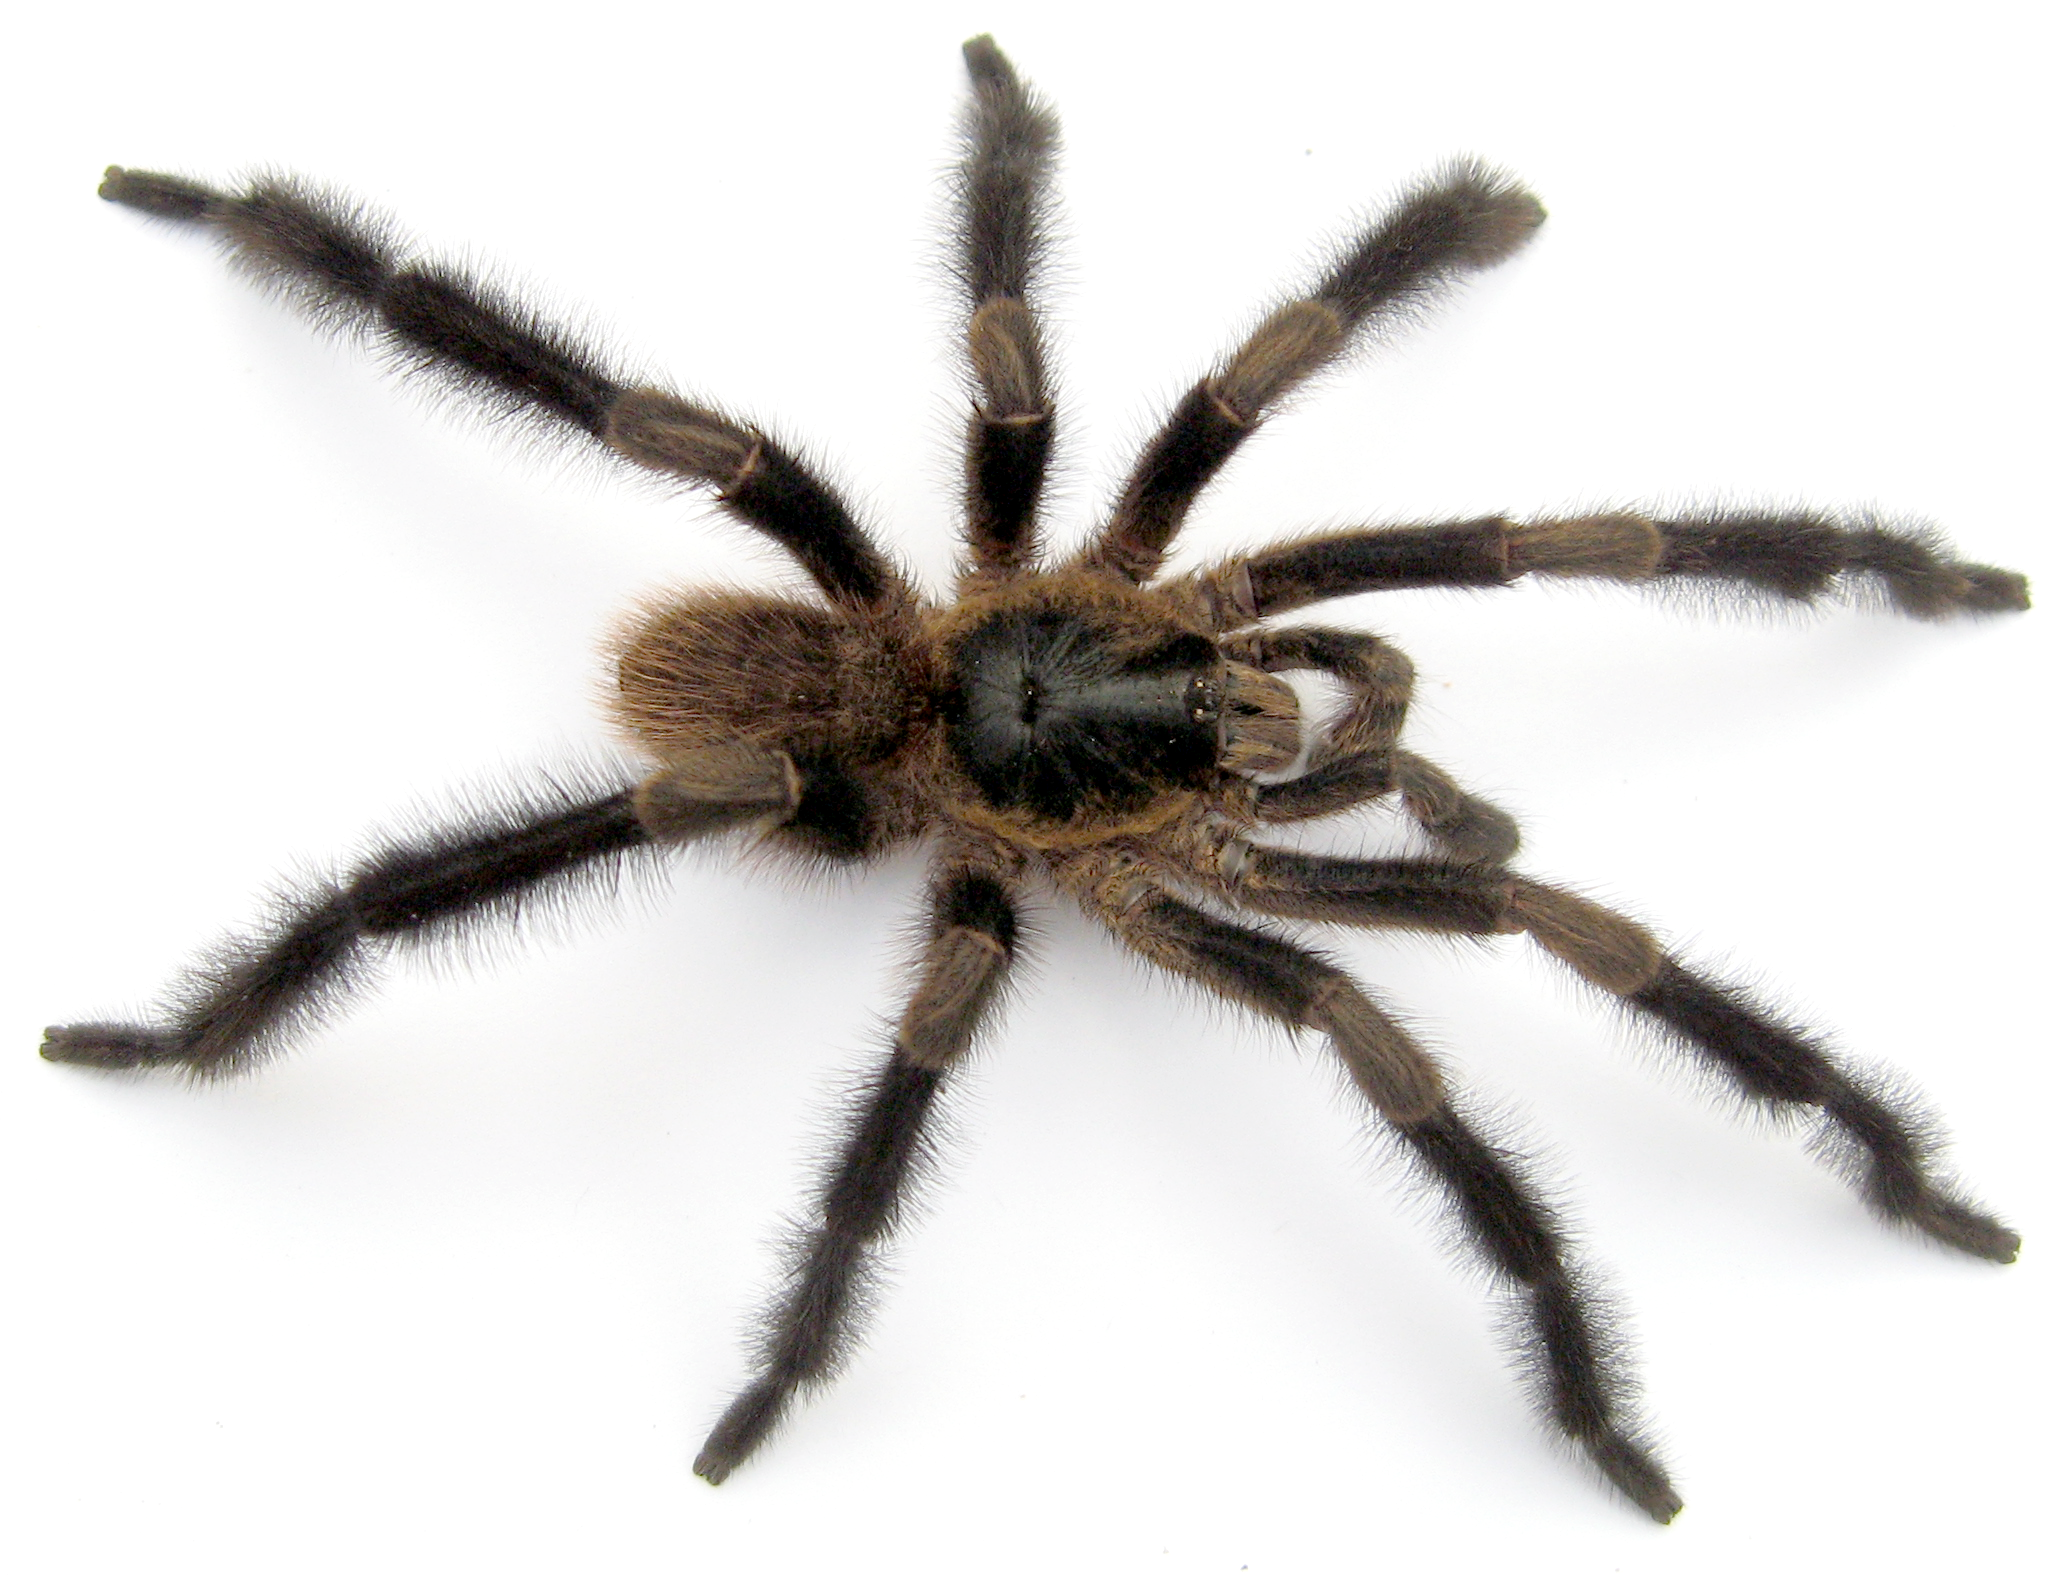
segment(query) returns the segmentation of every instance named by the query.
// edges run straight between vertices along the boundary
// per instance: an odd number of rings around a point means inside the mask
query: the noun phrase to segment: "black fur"
[[[1472,521],[1377,530],[1323,537],[1254,555],[1244,561],[1258,618],[1320,600],[1379,590],[1432,586],[1498,586],[1512,579],[1506,560],[1503,520],[1493,517]]]
[[[182,1065],[197,1075],[210,1076],[239,1072],[333,1012],[365,974],[369,962],[361,953],[362,926],[340,891],[331,888],[277,896],[263,929],[249,938],[229,938],[195,963],[171,988],[171,1005],[162,1027],[98,1022],[46,1028],[41,1053],[47,1060],[106,1068]]]
[[[1286,781],[1261,785],[1257,792],[1257,815],[1265,822],[1283,822],[1319,817],[1343,811],[1390,792],[1394,785],[1392,761],[1388,754],[1360,753],[1331,761]]]
[[[980,556],[1014,564],[1028,559],[1036,545],[1037,512],[1053,444],[1053,421],[1044,414],[1035,419],[992,419],[979,413],[970,420],[967,501],[969,535]]]
[[[442,379],[504,411],[543,416],[599,438],[623,386],[597,352],[551,321],[446,265],[399,265],[391,227],[345,200],[296,180],[262,176],[241,196],[225,195],[174,177],[113,170],[101,188],[102,197],[155,215],[209,224],[244,263],[325,322],[375,325],[415,371]],[[897,582],[886,561],[832,490],[778,444],[757,436],[757,464],[719,497],[728,510],[793,553],[829,595],[866,605],[881,601]]]
[[[633,811],[629,793],[619,793],[509,831],[393,849],[362,867],[346,889],[345,897],[370,935],[412,930],[449,915],[503,907],[520,900],[524,894],[595,859],[610,857],[651,840]]]
[[[866,783],[835,756],[824,754],[797,757],[795,762],[802,779],[801,798],[792,816],[776,830],[775,836],[811,856],[839,863],[853,863],[875,851],[880,822]]]
[[[1175,786],[1202,785],[1216,766],[1220,699],[1216,650],[1201,636],[1183,634],[1144,654],[1123,656],[1099,628],[1077,613],[1049,609],[1014,609],[988,617],[960,640],[951,653],[951,688],[943,709],[953,757],[993,805],[1030,809],[1049,820],[1067,821],[1084,807],[1124,812]]]
[[[1813,513],[1763,514],[1745,512],[1660,523],[1665,546],[1658,574],[1734,580],[1752,588],[1794,600],[1810,600],[1821,596],[1848,562],[1843,531]]]
[[[1930,1163],[1938,1146],[1926,1118],[1904,1113],[1837,1062],[1802,1031],[1777,1021],[1739,989],[1704,978],[1667,959],[1655,982],[1623,999],[1728,1077],[1746,1097],[1774,1106],[1818,1106],[1829,1117],[1836,1156],[1853,1170],[1866,1201],[1885,1219],[1914,1227],[1959,1250],[2002,1263],[2014,1261],[2020,1238],[2011,1229],[1968,1204],[1930,1174]]]
[[[322,319],[348,322],[374,319],[422,370],[447,378],[505,408],[537,411],[594,434],[618,388],[598,356],[532,312],[497,296],[454,268],[398,265],[392,227],[361,212],[356,205],[302,182],[267,175],[236,197],[209,191],[206,203],[179,216],[209,223],[244,262]],[[103,197],[151,211],[166,178],[128,172],[103,186]]]
[[[1953,559],[1931,532],[1912,526],[1892,527],[1864,513],[1844,520],[1815,510],[1720,510],[1651,522],[1662,543],[1653,570],[1630,561],[1594,570],[1561,570],[1637,580],[1648,577],[1689,588],[1812,603],[1852,586],[1878,595],[1909,617],[1934,618],[1958,611],[1984,613],[2023,610],[2029,606],[2027,580],[2015,572]],[[1490,587],[1509,584],[1526,570],[1509,562],[1511,525],[1499,517],[1480,520],[1342,533],[1318,537],[1234,561],[1246,572],[1255,617],[1264,617],[1327,598],[1419,586]]]
[[[1507,1156],[1485,1143],[1445,1104],[1426,1120],[1389,1124],[1461,1219],[1466,1240],[1494,1271],[1519,1287],[1524,1334],[1521,1349],[1551,1423],[1587,1453],[1611,1481],[1658,1521],[1669,1521],[1682,1505],[1631,1418],[1632,1385],[1621,1364],[1619,1346],[1596,1300],[1586,1296],[1552,1212]],[[1126,928],[1135,945],[1204,984],[1293,1028],[1310,1025],[1323,992],[1351,983],[1339,969],[1313,953],[1246,925],[1229,923],[1169,897],[1144,902]]]
[[[922,1161],[925,1122],[945,1075],[938,1069],[912,1066],[898,1056],[883,1068],[857,1111],[849,1133],[826,1174],[819,1198],[816,1223],[798,1242],[787,1291],[770,1313],[761,1353],[762,1374],[736,1398],[711,1431],[693,1465],[696,1472],[712,1483],[719,1483],[772,1432],[798,1389],[831,1379],[854,1340],[856,1307],[866,1283],[871,1250],[894,1226],[911,1176]]]
[[[693,1469],[712,1483],[722,1482],[777,1426],[797,1391],[831,1379],[856,1340],[872,1276],[874,1252],[897,1225],[909,1192],[927,1162],[926,1122],[947,1075],[944,1066],[913,1060],[906,1047],[890,1059],[856,1101],[842,1142],[825,1170],[811,1224],[792,1244],[786,1289],[766,1313],[757,1377],[732,1402],[706,1439]],[[935,873],[930,898],[931,946],[950,945],[954,931],[974,929],[996,940],[1005,954],[980,989],[953,997],[948,1024],[932,1026],[932,1048],[954,1058],[966,1049],[1000,987],[1018,936],[1017,909],[1006,886],[992,875],[947,864]]]
[[[863,604],[881,602],[896,581],[884,558],[835,493],[790,454],[762,436],[755,463],[744,479],[721,495],[721,501],[737,515],[789,550],[827,593],[837,599]]]
[[[556,327],[494,295],[458,271],[445,267],[418,266],[401,270],[384,282],[374,301],[388,331],[427,373],[451,376],[510,409],[540,411],[598,437],[620,388],[594,355]]]
[[[475,816],[470,824],[422,832],[373,853],[343,880],[279,896],[268,923],[254,935],[227,939],[178,983],[163,1027],[84,1024],[47,1029],[42,1054],[50,1060],[110,1067],[180,1064],[197,1075],[214,1076],[241,1070],[336,1009],[374,962],[367,949],[381,941],[421,941],[494,919],[510,920],[572,879],[608,873],[623,857],[651,845],[625,791],[584,802],[514,805]]]
[[[1707,580],[1793,601],[1814,601],[1828,595],[1845,572],[1869,576],[1900,611],[1916,617],[1938,617],[1954,611],[1991,612],[2022,610],[2030,606],[2026,578],[2014,572],[1951,560],[1929,533],[1918,529],[1889,527],[1864,514],[1847,523],[1814,510],[1772,511],[1741,510],[1657,522],[1666,544],[1657,576]]]
[[[1024,373],[1007,393],[987,386],[977,367],[978,406],[968,430],[966,509],[968,541],[978,564],[1012,569],[1029,561],[1036,548],[1036,519],[1054,434],[1053,405],[1034,308],[1051,216],[1050,182],[1060,132],[1052,110],[1027,91],[993,40],[985,35],[968,41],[963,52],[972,90],[964,126],[965,154],[955,174],[957,252],[953,260],[972,313],[993,302],[1017,302],[1025,308],[1011,337]]]
[[[1538,200],[1509,177],[1465,159],[1448,166],[1406,193],[1396,207],[1351,244],[1311,295],[1337,305],[1355,326],[1397,314],[1445,288],[1461,275],[1503,261],[1528,239],[1546,216]]]
[[[1526,240],[1545,216],[1537,200],[1506,176],[1463,160],[1406,193],[1399,205],[1352,240],[1308,296],[1337,310],[1348,333],[1404,314],[1464,273],[1501,261]],[[1127,484],[1112,521],[1088,555],[1088,560],[1139,581],[1151,576],[1198,495],[1267,413],[1254,411],[1252,420],[1240,421],[1215,397],[1212,378],[1193,388],[1148,445]],[[1314,369],[1309,366],[1277,391],[1284,392]]]
[[[1100,549],[1101,561],[1139,581],[1149,578],[1199,495],[1253,429],[1228,413],[1206,385],[1200,384],[1186,395],[1140,457],[1116,509],[1116,524]]]
[[[795,555],[839,610],[747,597],[681,597],[657,608],[621,650],[619,715],[661,767],[635,789],[564,796],[388,844],[342,876],[281,897],[260,934],[226,943],[187,975],[161,1027],[90,1024],[49,1030],[45,1056],[110,1068],[175,1063],[205,1075],[243,1067],[336,1004],[385,951],[508,918],[666,843],[792,812],[766,840],[808,860],[854,862],[931,833],[945,842],[919,932],[927,944],[889,1062],[872,1079],[837,1145],[765,1333],[760,1373],[719,1420],[695,1466],[718,1482],[765,1438],[799,1390],[829,1377],[852,1341],[874,1254],[895,1226],[923,1160],[934,1103],[1003,987],[1022,938],[1014,882],[1040,866],[1148,961],[1291,1028],[1325,1032],[1355,1083],[1450,1202],[1472,1247],[1510,1289],[1548,1417],[1649,1514],[1667,1521],[1679,1501],[1634,1428],[1615,1341],[1538,1189],[1445,1105],[1441,1068],[1334,963],[1290,940],[1176,900],[1161,883],[1192,883],[1245,912],[1466,934],[1525,929],[1552,954],[1683,1041],[1755,1101],[1825,1114],[1830,1141],[1879,1212],[1981,1257],[2012,1259],[2014,1234],[1948,1192],[1932,1172],[1935,1138],[1917,1115],[1735,991],[1665,962],[1650,932],[1575,895],[1502,872],[1519,839],[1513,821],[1395,743],[1410,698],[1411,664],[1375,637],[1318,629],[1229,634],[1221,652],[1191,621],[1230,631],[1305,602],[1396,586],[1498,586],[1522,573],[1675,582],[1802,600],[1865,584],[1911,615],[2026,608],[2026,581],[2007,571],[1955,561],[1925,532],[1798,510],[1750,510],[1663,521],[1621,514],[1348,531],[1269,549],[1137,595],[1118,616],[1111,585],[1074,572],[998,590],[1038,566],[1037,516],[1056,423],[1037,302],[1058,127],[986,36],[965,46],[972,93],[956,187],[955,269],[966,292],[968,596],[995,598],[938,609],[904,583],[834,490],[755,426],[658,388],[626,388],[598,350],[454,268],[418,263],[384,219],[316,188],[268,175],[234,196],[178,177],[110,169],[101,195],[150,216],[211,230],[241,264],[332,326],[365,333],[407,365],[550,430],[578,429],[644,470],[714,489],[721,506]],[[1463,275],[1511,254],[1542,220],[1539,203],[1503,175],[1463,162],[1438,173],[1352,237],[1305,293],[1267,313],[1146,444],[1110,520],[1077,562],[1143,584],[1235,449],[1311,377]],[[1366,861],[1251,847],[1252,823],[1330,813],[1392,790],[1447,857]],[[1253,667],[1323,669],[1346,683],[1352,703],[1307,755],[1317,768],[1292,782],[1257,786],[1258,763],[1289,765],[1298,737],[1291,695]]]
[[[1150,898],[1140,913],[1142,929],[1180,949],[1182,970],[1225,995],[1294,1028],[1303,1026],[1322,987],[1343,978],[1339,970],[1309,951],[1249,925],[1230,923],[1170,897]]]
[[[1494,866],[1409,858],[1361,860],[1257,846],[1241,880],[1241,900],[1262,912],[1346,924],[1385,925],[1483,935],[1509,928],[1509,879]]]
[[[994,939],[1008,954],[1015,948],[1018,929],[1017,912],[1006,887],[993,876],[962,870],[935,886],[932,908],[933,934],[939,935],[954,927],[977,931]]]
[[[1521,1288],[1525,1356],[1549,1421],[1589,1455],[1609,1479],[1659,1522],[1668,1522],[1683,1505],[1630,1419],[1631,1382],[1617,1361],[1617,1345],[1600,1310],[1584,1293],[1561,1230],[1548,1206],[1506,1155],[1482,1141],[1450,1107],[1424,1122],[1392,1127],[1451,1201],[1470,1243],[1492,1270]]]
[[[211,193],[208,205],[194,216],[209,220],[238,263],[324,323],[357,328],[376,317],[378,294],[393,276],[397,240],[390,225],[348,199],[291,176],[270,174],[257,177],[240,197]]]
[[[1049,185],[1060,133],[1052,110],[1027,91],[993,40],[986,35],[967,41],[962,50],[972,89],[965,125],[966,155],[958,170],[959,226],[957,268],[972,309],[996,297],[1030,298],[1045,249],[1051,204]]]

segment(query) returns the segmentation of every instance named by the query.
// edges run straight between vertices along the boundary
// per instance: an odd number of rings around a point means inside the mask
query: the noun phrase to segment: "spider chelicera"
[[[987,37],[964,47],[973,88],[957,182],[956,267],[967,305],[966,554],[955,600],[941,605],[907,581],[826,482],[755,423],[616,376],[594,349],[453,268],[407,261],[394,231],[351,204],[291,178],[261,177],[234,195],[173,176],[111,169],[100,193],[115,203],[212,232],[241,265],[312,311],[487,403],[585,434],[633,466],[712,490],[721,508],[794,554],[820,597],[691,591],[645,607],[619,638],[614,719],[650,765],[635,785],[481,812],[469,822],[392,843],[334,881],[286,896],[260,932],[224,943],[187,973],[158,1025],[77,1024],[48,1031],[45,1057],[104,1068],[175,1066],[206,1077],[243,1070],[305,1029],[387,948],[507,915],[559,887],[687,841],[743,831],[804,861],[858,863],[920,838],[935,847],[923,955],[891,1049],[834,1154],[768,1324],[758,1373],[713,1427],[694,1469],[719,1483],[767,1438],[799,1390],[829,1378],[853,1338],[857,1292],[900,1211],[938,1094],[983,1026],[1017,954],[1026,889],[1050,882],[1146,961],[1293,1030],[1315,1030],[1522,1311],[1524,1349],[1546,1418],[1646,1512],[1667,1522],[1682,1503],[1643,1437],[1631,1390],[1555,1217],[1521,1170],[1456,1111],[1442,1067],[1340,966],[1246,915],[1463,935],[1520,933],[1766,1108],[1817,1115],[1870,1205],[1886,1219],[1988,1260],[2012,1261],[2018,1238],[1941,1180],[1925,1124],[1740,990],[1687,968],[1643,925],[1513,870],[1515,823],[1399,743],[1414,679],[1406,656],[1375,635],[1273,620],[1324,599],[1398,587],[1498,587],[1528,575],[1704,585],[1804,603],[1862,586],[1908,616],[2009,612],[2029,605],[2019,574],[1953,560],[1923,533],[1802,509],[1457,521],[1332,532],[1246,553],[1196,574],[1160,576],[1163,558],[1198,494],[1286,396],[1368,333],[1525,244],[1544,217],[1534,196],[1495,170],[1461,161],[1427,176],[1254,328],[1168,415],[1085,550],[1063,563],[1040,553],[1039,508],[1056,418],[1037,300],[1057,124]],[[1259,831],[1395,797],[1437,851],[1432,856],[1353,860],[1268,846]],[[1308,726],[1283,671],[1330,674],[1350,696],[1342,715]]]

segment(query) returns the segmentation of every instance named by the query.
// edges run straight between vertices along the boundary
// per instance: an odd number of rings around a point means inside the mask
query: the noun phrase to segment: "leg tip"
[[[713,1486],[722,1484],[732,1472],[737,1463],[706,1444],[693,1463],[693,1472]]]
[[[172,1032],[115,1024],[80,1024],[48,1027],[45,1031],[40,1053],[44,1059],[58,1063],[109,1069],[122,1069],[155,1066],[184,1059],[182,1037]]]
[[[1589,1453],[1610,1482],[1660,1525],[1668,1525],[1682,1509],[1684,1502],[1669,1481],[1668,1476],[1645,1449],[1623,1436],[1615,1435],[1593,1446]]]
[[[720,1484],[761,1445],[779,1421],[790,1397],[790,1386],[765,1377],[749,1387],[734,1400],[709,1433],[693,1463],[693,1472],[713,1485]]]
[[[1936,1240],[1959,1251],[2002,1265],[2016,1262],[2021,1242],[2019,1234],[1981,1211],[1947,1200],[1936,1200],[1926,1212],[1916,1217],[1915,1224]]]
[[[163,219],[190,223],[204,218],[218,195],[211,189],[181,178],[109,165],[98,189],[99,198]]]
[[[1954,567],[1969,586],[1959,601],[1963,610],[1975,613],[2016,612],[2029,610],[2032,605],[2027,577],[2019,573],[1983,565],[1959,564]]]

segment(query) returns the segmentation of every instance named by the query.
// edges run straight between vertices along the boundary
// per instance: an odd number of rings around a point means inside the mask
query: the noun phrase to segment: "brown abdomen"
[[[743,742],[784,750],[798,757],[834,754],[852,765],[878,760],[894,752],[925,707],[917,678],[879,634],[851,624],[831,610],[753,594],[695,593],[651,607],[631,621],[618,645],[615,717],[637,740],[661,758],[688,748]]]

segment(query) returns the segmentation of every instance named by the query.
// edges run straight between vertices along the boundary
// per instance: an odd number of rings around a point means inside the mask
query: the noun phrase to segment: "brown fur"
[[[1213,569],[1157,582],[1154,591],[1212,630],[1221,632],[1245,628],[1257,621],[1254,596],[1244,557],[1236,558]]]
[[[621,455],[640,466],[729,489],[749,474],[759,445],[756,437],[718,414],[661,391],[647,388],[622,392],[608,410],[604,441]]]
[[[1313,1012],[1313,1024],[1327,1032],[1358,1090],[1389,1121],[1408,1124],[1422,1121],[1434,1114],[1446,1100],[1445,1084],[1438,1065],[1403,1029],[1363,993],[1344,980],[1323,989]]]
[[[1402,727],[1415,684],[1415,668],[1405,653],[1374,637],[1355,637],[1344,661],[1313,656],[1299,629],[1258,631],[1223,639],[1220,647],[1230,655],[1272,673],[1301,669],[1327,672],[1349,687],[1350,705],[1314,748],[1310,763],[1316,765],[1340,756],[1390,748]]]
[[[1573,893],[1531,881],[1515,880],[1511,905],[1516,922],[1534,941],[1587,980],[1616,995],[1628,996],[1653,983],[1662,967],[1665,955],[1659,940],[1643,926]]]
[[[968,353],[971,366],[988,402],[984,414],[991,420],[1035,419],[1045,414],[1043,362],[1037,323],[1030,309],[1021,300],[997,296],[984,303],[971,317],[968,330]]]
[[[831,753],[860,765],[880,761],[897,752],[926,713],[930,692],[919,653],[885,633],[880,624],[857,622],[827,608],[755,593],[693,592],[650,604],[627,625],[616,642],[617,691],[611,702],[617,721],[641,746],[662,759],[713,746],[745,743],[802,755]]]
[[[1520,840],[1518,828],[1511,816],[1498,807],[1465,791],[1440,767],[1418,755],[1400,750],[1391,753],[1392,776],[1408,813],[1449,853],[1467,860],[1500,864],[1517,852]]]
[[[929,949],[921,977],[898,1027],[897,1046],[914,1065],[943,1069],[966,1050],[965,1024],[977,1019],[998,985],[1009,954],[994,938],[976,930],[957,927],[946,932]]]
[[[1212,385],[1214,394],[1235,418],[1247,424],[1257,420],[1269,407],[1338,354],[1346,339],[1348,325],[1339,310],[1322,300],[1292,301],[1273,312],[1230,357]]]
[[[746,745],[720,745],[679,751],[667,767],[639,784],[632,797],[635,816],[656,841],[683,841],[754,820],[785,818],[793,813],[801,799],[801,781],[793,761],[785,754]]]
[[[1166,599],[1112,575],[1078,567],[1010,580],[925,617],[925,637],[934,650],[942,650],[995,612],[1019,608],[1048,609],[1086,614],[1107,632],[1120,653],[1145,650],[1165,640],[1172,631],[1208,635],[1212,632],[1193,616]]]
[[[1969,1253],[2011,1260],[2018,1239],[1929,1174],[1930,1135],[1742,992],[1672,963],[1646,928],[1574,894],[1511,875],[1514,823],[1398,744],[1412,695],[1412,664],[1377,637],[1309,627],[1210,639],[1323,599],[1400,586],[1500,586],[1525,573],[1638,581],[1661,575],[1807,602],[1861,576],[1913,616],[2026,608],[2021,575],[1949,559],[1930,534],[1796,509],[1732,511],[1659,521],[1606,513],[1515,526],[1501,516],[1317,535],[1147,588],[1193,505],[1280,400],[1365,333],[1415,314],[1435,292],[1513,251],[1542,220],[1540,204],[1509,178],[1468,160],[1447,165],[1352,237],[1313,286],[1273,312],[1170,412],[1074,569],[1039,573],[1039,511],[1053,433],[1036,299],[1058,125],[986,36],[965,46],[974,97],[959,174],[959,273],[971,308],[964,347],[978,406],[968,426],[966,543],[973,568],[952,608],[926,608],[834,488],[760,429],[654,388],[626,388],[606,358],[526,307],[450,268],[406,262],[394,231],[348,202],[287,178],[262,177],[238,196],[159,174],[110,168],[102,196],[159,218],[210,228],[244,266],[334,326],[363,328],[410,365],[507,412],[590,437],[640,468],[715,487],[724,510],[790,551],[831,605],[739,592],[689,592],[652,601],[618,635],[613,716],[657,768],[640,785],[487,813],[383,848],[341,878],[282,896],[271,926],[202,960],[158,1026],[88,1023],[49,1030],[45,1056],[105,1068],[180,1065],[203,1075],[245,1065],[320,1017],[382,949],[522,912],[661,844],[767,822],[763,845],[806,858],[852,863],[937,832],[929,921],[894,1051],[863,1094],[796,1247],[790,1289],[770,1316],[761,1370],[709,1436],[695,1470],[720,1482],[768,1436],[795,1394],[827,1378],[849,1346],[870,1265],[922,1164],[933,1099],[982,1026],[1019,944],[1021,887],[1038,866],[1136,954],[1282,1026],[1327,1033],[1354,1083],[1449,1201],[1465,1236],[1514,1294],[1551,1421],[1647,1512],[1667,1522],[1681,1503],[1640,1440],[1607,1328],[1590,1308],[1554,1217],[1522,1174],[1446,1105],[1440,1067],[1336,964],[1286,937],[1184,901],[1185,890],[1249,914],[1449,934],[1520,932],[1774,1107],[1824,1111],[1879,1211]],[[1397,791],[1443,857],[1356,859],[1249,843],[1259,821],[1308,819]],[[1100,697],[1054,730],[1037,727],[1048,678],[1101,639],[1115,658],[1168,650],[1147,691],[1129,692],[1093,659],[1076,693]],[[1261,785],[1252,774],[1288,769],[1302,744],[1296,694],[1270,674],[1299,667],[1332,674],[1351,695],[1298,779]],[[968,695],[945,691],[956,645],[986,618],[1048,609],[1062,658],[978,668],[1043,621],[1013,618],[968,658]]]
[[[1508,528],[1508,557],[1514,573],[1536,573],[1564,577],[1586,576],[1627,580],[1646,580],[1655,574],[1663,553],[1663,539],[1653,521],[1633,514],[1601,514],[1569,519],[1542,521]]]
[[[1409,1123],[1426,1119],[1442,1106],[1446,1094],[1440,1070],[1430,1056],[1344,973],[1322,959],[1269,937],[1270,967],[1242,967],[1237,954],[1213,953],[1177,922],[1182,910],[1170,911],[1167,885],[1151,871],[1152,851],[1145,860],[1126,850],[1085,852],[1053,862],[1056,878],[1127,945],[1149,962],[1293,1028],[1308,1028],[1327,1034],[1356,1086],[1387,1119]],[[1235,929],[1220,925],[1221,936]]]
[[[1296,692],[1286,684],[1259,669],[1237,662],[1228,662],[1221,762],[1223,770],[1243,774],[1266,774],[1284,771],[1294,764],[1302,748],[1300,705]]]
[[[998,837],[1009,845],[1039,854],[1056,854],[1093,849],[1115,843],[1156,837],[1194,815],[1202,802],[1201,794],[1171,793],[1134,812],[1121,815],[1086,812],[1067,822],[1046,821],[1029,811],[998,809],[985,805],[949,766],[945,771],[950,791],[966,795],[950,800],[947,811],[964,826]]]

